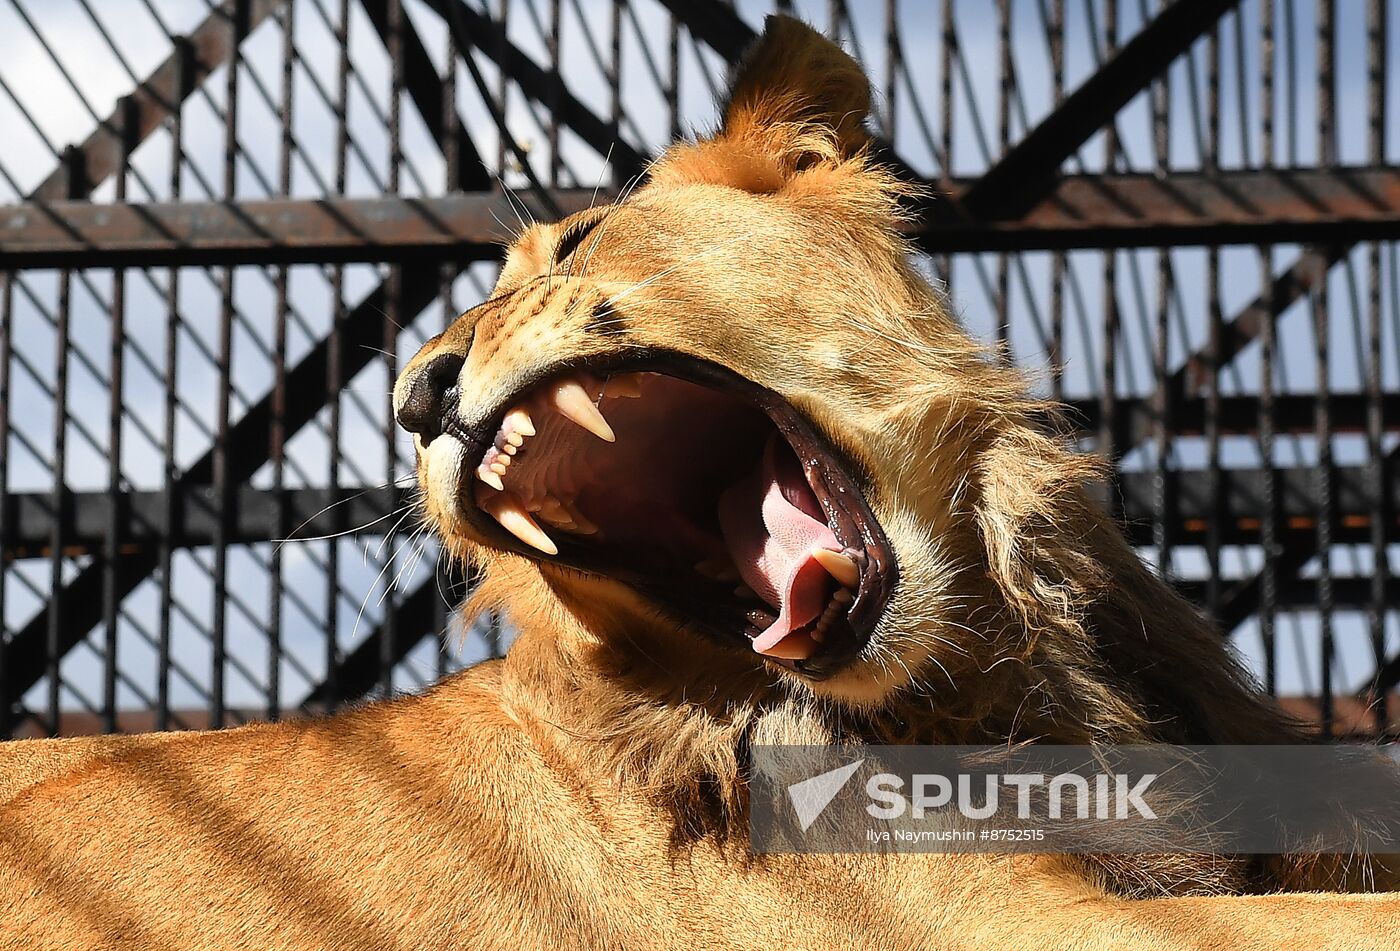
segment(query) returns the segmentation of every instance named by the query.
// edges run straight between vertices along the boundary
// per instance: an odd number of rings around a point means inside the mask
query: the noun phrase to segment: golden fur
[[[606,216],[566,263],[550,263],[564,224],[531,228],[513,245],[494,296],[425,346],[414,365],[446,351],[466,356],[462,408],[485,411],[557,363],[648,347],[677,349],[727,366],[787,397],[853,462],[901,563],[901,582],[868,650],[846,671],[819,685],[685,630],[620,584],[480,545],[454,512],[440,439],[418,459],[428,512],[451,555],[486,569],[473,609],[500,610],[521,633],[506,659],[482,664],[427,692],[323,718],[214,733],[12,743],[0,749],[0,947],[245,948],[1140,948],[1382,947],[1400,921],[1400,902],[1388,895],[1210,895],[1214,892],[1366,885],[1372,865],[1083,861],[1053,856],[748,856],[744,838],[743,748],[761,742],[1288,742],[1297,734],[1251,687],[1213,629],[1145,569],[1087,493],[1099,470],[1042,423],[1050,408],[1027,398],[1020,378],[968,339],[908,264],[893,225],[908,189],[871,161],[863,128],[869,86],[851,58],[798,22],[775,17],[739,75],[719,134],[667,152],[625,202],[586,214]]]

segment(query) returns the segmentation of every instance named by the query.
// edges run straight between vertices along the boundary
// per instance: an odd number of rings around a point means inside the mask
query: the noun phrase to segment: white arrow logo
[[[787,791],[799,820],[801,831],[806,832],[840,791],[865,760],[863,759],[814,777],[789,785]]]

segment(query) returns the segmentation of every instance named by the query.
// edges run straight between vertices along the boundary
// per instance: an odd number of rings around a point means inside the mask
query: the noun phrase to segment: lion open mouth
[[[662,369],[564,371],[527,389],[506,404],[480,433],[454,432],[482,450],[462,485],[463,512],[488,538],[509,532],[509,547],[629,583],[672,612],[721,634],[740,632],[757,651],[813,677],[832,673],[863,648],[893,586],[892,551],[844,462],[785,399],[720,367],[691,360],[672,360]]]

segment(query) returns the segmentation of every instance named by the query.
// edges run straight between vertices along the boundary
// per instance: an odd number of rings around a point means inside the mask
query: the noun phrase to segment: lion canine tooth
[[[839,552],[817,547],[811,551],[812,557],[840,584],[845,587],[853,587],[859,582],[859,570],[857,565],[850,557]]]
[[[498,491],[504,491],[504,485],[499,475],[483,464],[478,466],[476,470],[477,478],[484,483]]]
[[[584,387],[577,380],[569,379],[556,384],[551,395],[551,400],[556,409],[567,418],[606,442],[615,442],[616,436],[606,419],[594,404]]]
[[[514,408],[507,413],[503,422],[503,428],[508,430],[512,434],[518,434],[524,438],[536,435],[536,429],[528,412],[522,408]]]
[[[516,498],[509,494],[502,494],[484,502],[482,507],[509,532],[524,543],[550,555],[556,555],[558,551],[557,546],[539,526]]]

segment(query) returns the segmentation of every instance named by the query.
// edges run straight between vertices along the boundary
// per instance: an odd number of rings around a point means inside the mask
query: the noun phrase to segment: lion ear
[[[767,16],[763,34],[740,62],[725,111],[719,139],[742,139],[784,126],[814,126],[834,134],[841,158],[852,156],[870,141],[863,124],[871,105],[870,84],[858,63],[841,47],[806,24],[789,16]]]

